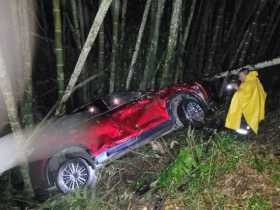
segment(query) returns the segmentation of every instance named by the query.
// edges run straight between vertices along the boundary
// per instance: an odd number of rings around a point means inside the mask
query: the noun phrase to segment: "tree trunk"
[[[159,39],[161,20],[164,9],[165,3],[166,0],[158,0],[157,2],[153,2],[156,6],[156,13],[155,17],[153,14],[152,19],[156,19],[154,21],[154,26],[151,30],[151,37],[150,44],[147,55],[146,59],[146,63],[144,71],[144,77],[140,85],[140,89],[143,90],[150,88],[151,88],[151,78],[153,74],[153,73],[156,69],[156,62],[157,52]]]
[[[103,0],[99,8],[88,35],[85,43],[82,50],[77,62],[77,63],[73,72],[70,79],[64,94],[57,108],[56,114],[59,114],[63,109],[64,103],[68,100],[71,95],[73,89],[82,71],[87,58],[90,51],[95,41],[98,34],[100,28],[103,22],[109,8],[112,2],[112,0]]]
[[[62,43],[62,32],[61,15],[60,4],[60,0],[54,0],[52,1],[53,5],[53,13],[54,21],[55,41],[55,45],[56,65],[57,73],[58,89],[58,93],[59,97],[62,97],[64,92],[64,59]]]
[[[152,0],[147,0],[146,3],[142,19],[136,43],[135,48],[131,62],[129,69],[129,70],[126,82],[126,90],[130,89],[130,86],[132,78],[134,71],[134,67],[136,63],[136,62],[139,52],[141,44],[144,31],[148,17],[149,12],[151,5]]]
[[[117,62],[117,58],[119,50],[118,51],[119,47],[118,45],[119,43],[119,38],[118,33],[119,35],[119,25],[120,7],[120,0],[114,0],[114,1],[112,5],[112,11],[113,33],[112,51],[111,62],[110,81],[109,93],[113,93],[116,87],[116,74]]]
[[[170,24],[169,33],[169,37],[168,41],[167,52],[164,65],[163,68],[162,76],[160,86],[163,87],[171,84],[172,83],[171,72],[169,72],[171,66],[173,62],[175,49],[177,44],[178,33],[179,29],[180,15],[182,7],[182,0],[174,0],[173,3],[172,15]]]

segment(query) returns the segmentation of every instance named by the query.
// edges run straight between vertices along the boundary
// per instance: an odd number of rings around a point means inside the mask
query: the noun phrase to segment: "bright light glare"
[[[248,134],[248,130],[244,129],[240,128],[242,129],[237,129],[236,132],[242,135],[247,135]]]
[[[233,85],[232,84],[228,84],[226,87],[227,90],[232,90],[233,89]]]
[[[115,105],[119,105],[120,103],[120,99],[118,98],[114,98],[113,101],[114,106]]]
[[[96,109],[92,106],[93,107],[89,107],[88,111],[91,113],[95,113]]]

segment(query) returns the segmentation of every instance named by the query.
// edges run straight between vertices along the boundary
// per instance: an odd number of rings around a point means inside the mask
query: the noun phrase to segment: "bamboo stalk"
[[[33,106],[32,73],[32,54],[33,50],[30,30],[31,32],[31,26],[33,26],[33,22],[31,21],[33,17],[30,18],[30,15],[28,11],[28,8],[32,8],[30,4],[28,4],[28,0],[22,0],[24,1],[20,1],[19,7],[20,11],[19,12],[22,23],[21,25],[22,31],[23,42],[22,43],[23,65],[24,77],[23,75],[25,87],[24,90],[24,96],[22,105],[23,123],[25,127],[31,127],[33,124]]]
[[[54,0],[52,1],[53,5],[53,10],[54,24],[55,30],[54,28],[55,34],[55,46],[56,64],[57,74],[58,90],[58,94],[61,98],[64,92],[64,56],[62,44],[62,32],[61,15],[60,4],[60,0]]]
[[[77,45],[79,46],[79,50],[81,50],[83,45],[85,41],[85,27],[84,16],[83,11],[84,13],[82,1],[81,0],[77,1],[75,0],[71,0],[71,5],[73,16],[73,21],[75,30],[74,34],[78,35],[77,36]],[[88,101],[89,95],[89,86],[84,86],[82,89],[81,93],[80,91],[81,99],[84,103]],[[81,80],[85,80],[88,76],[89,72],[88,71],[87,64],[85,64],[83,72],[81,75]]]
[[[122,0],[122,4],[121,19],[121,38],[120,36],[121,50],[125,49],[124,48],[124,40],[126,32],[125,28],[126,24],[126,18],[127,8],[128,0]]]
[[[182,7],[182,0],[174,0],[173,2],[173,6],[171,19],[169,31],[169,37],[168,41],[167,52],[163,69],[160,86],[163,87],[169,85],[170,85],[171,81],[170,65],[171,65],[174,58],[174,52],[177,44],[177,40],[179,28],[179,19]]]
[[[144,11],[141,23],[139,30],[137,39],[134,52],[132,58],[130,65],[128,74],[126,82],[126,90],[130,89],[130,86],[135,67],[136,61],[138,57],[139,52],[142,40],[143,34],[146,24],[148,17],[149,12],[151,5],[152,0],[147,0],[146,2]]]
[[[119,29],[119,24],[120,6],[120,0],[114,0],[113,5],[112,3],[113,23],[113,34],[112,51],[111,62],[110,81],[109,91],[110,93],[114,92],[116,84],[116,70],[117,66],[116,61],[117,63],[117,58],[119,50],[118,43],[119,45],[119,35],[118,37]]]
[[[103,0],[101,4],[95,17],[83,48],[77,62],[74,70],[69,81],[64,94],[62,98],[57,107],[56,114],[58,114],[61,112],[64,105],[71,95],[73,89],[82,71],[87,58],[90,51],[95,41],[98,34],[100,28],[103,22],[109,8],[112,2],[112,0]]]
[[[279,65],[280,65],[280,57],[277,57],[271,60],[265,61],[258,63],[250,65],[252,64],[250,64],[234,69],[225,71],[218,74],[214,75],[213,76],[204,78],[204,80],[209,81],[225,77],[229,74],[227,73],[230,72],[230,74],[238,74],[240,70],[244,68],[249,68],[247,69],[252,70],[257,69],[257,70],[274,66]]]
[[[190,15],[189,13],[188,21],[185,28],[183,37],[183,41],[182,44],[183,42],[182,48],[184,49],[187,43],[188,38],[189,38],[191,26],[193,18],[196,5],[197,0],[193,0],[192,3],[190,10]]]
[[[213,68],[213,66],[215,55],[217,48],[218,37],[221,31],[221,27],[224,15],[225,8],[226,6],[226,2],[224,1],[222,1],[222,3],[218,11],[218,17],[217,15],[216,25],[214,30],[214,34],[212,38],[212,41],[210,49],[210,53],[209,53],[207,62],[206,67],[206,72],[210,72]]]
[[[74,25],[73,29],[74,39],[79,50],[83,49],[82,48],[81,36],[80,31],[78,16],[76,1],[77,0],[71,0],[70,2],[71,4],[71,8],[73,20],[73,27]]]
[[[235,15],[233,21],[237,21],[231,24],[231,29],[228,33],[227,42],[226,46],[227,50],[224,54],[223,58],[222,59],[222,64],[228,56],[232,57],[233,55],[234,59],[230,58],[231,61],[228,68],[231,69],[236,62],[241,51],[247,38],[249,32],[248,32],[251,19],[255,17],[254,16],[258,7],[257,6],[259,5],[255,4],[250,10],[250,11],[241,23],[241,26],[237,28],[236,26],[238,19],[239,13],[243,11],[241,9],[242,3],[241,1],[240,5],[236,5]],[[229,36],[236,33],[236,37],[233,40],[229,38],[231,37]],[[237,51],[236,48],[238,48],[239,49]],[[239,32],[241,33],[237,33],[237,31]]]
[[[20,122],[18,116],[17,103],[15,97],[13,93],[13,89],[10,78],[7,72],[7,68],[5,62],[3,58],[2,52],[0,50],[0,81],[1,79],[0,85],[0,89],[2,93],[6,107],[9,121],[13,132],[18,132],[16,131],[21,130],[21,127]]]
[[[200,35],[201,35],[198,40],[198,42],[195,49],[195,56],[194,56],[197,62],[197,72],[196,74],[200,76],[202,71],[203,71],[204,65],[206,59],[207,51],[207,36],[209,28],[210,27],[212,18],[211,18],[213,11],[213,6],[211,2],[208,2],[207,7],[209,8],[204,14],[202,20],[202,24]]]
[[[189,40],[188,44],[186,47],[184,54],[186,57],[188,61],[188,65],[192,65],[192,69],[190,69],[188,73],[192,74],[190,75],[195,75],[197,71],[198,72],[199,72],[199,68],[198,64],[201,64],[198,62],[196,62],[196,58],[201,58],[197,56],[198,51],[197,48],[201,49],[202,50],[198,45],[202,44],[201,39],[202,35],[206,34],[204,33],[200,33],[200,30],[206,30],[207,21],[203,21],[204,16],[208,14],[209,10],[208,9],[205,13],[204,11],[204,7],[208,5],[210,3],[204,4],[204,2],[199,2],[197,6],[198,6],[197,13],[194,18],[194,21]],[[184,77],[184,73],[183,71],[183,75]]]
[[[270,18],[268,24],[266,24],[266,28],[267,28],[265,32],[264,33],[262,43],[261,41],[262,45],[259,48],[257,52],[257,55],[258,59],[259,59],[264,56],[269,47],[269,44],[272,38],[275,33],[275,31],[277,28],[280,20],[280,16],[278,10],[279,12],[280,5],[280,1],[277,1],[277,5],[274,8]]]
[[[165,0],[157,0],[159,1],[153,3],[157,6],[156,9],[156,14],[154,18],[155,18],[154,25],[154,26],[151,30],[151,36],[150,45],[146,59],[146,63],[144,71],[144,76],[142,81],[140,85],[140,89],[144,90],[148,88],[150,88],[151,82],[151,77],[156,68],[156,59],[158,46],[160,31],[161,20],[165,5]]]
[[[176,84],[179,80],[179,78],[183,76],[183,71],[182,73],[183,67],[183,56],[184,52],[187,42],[188,38],[189,38],[191,26],[193,18],[196,5],[197,0],[193,0],[192,3],[189,14],[188,20],[184,30],[184,32],[181,44],[179,47],[179,50],[178,57],[179,55],[178,64],[179,62],[178,67],[176,73],[175,80]]]
[[[249,45],[250,44],[256,29],[258,19],[266,3],[266,0],[260,0],[260,4],[256,12],[253,22],[252,22],[250,27],[248,36],[246,40],[238,62],[239,65],[243,65],[245,58],[246,55],[248,51]]]
[[[98,72],[100,73],[104,71],[105,65],[105,37],[104,28],[104,24],[102,24],[100,28],[99,34],[98,37]],[[102,83],[100,88],[99,89],[99,94],[100,94],[104,91],[105,87],[105,84]],[[102,0],[99,0],[99,5],[101,4]]]

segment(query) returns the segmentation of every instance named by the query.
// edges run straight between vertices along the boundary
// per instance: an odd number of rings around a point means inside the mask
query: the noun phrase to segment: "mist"
[[[54,118],[47,121],[40,129],[35,131],[36,127],[28,129],[23,130],[19,133],[9,134],[4,136],[0,138],[0,174],[12,168],[20,165],[26,162],[31,162],[49,158],[61,150],[64,145],[79,144],[85,144],[89,137],[85,131],[85,129],[87,126],[90,118],[86,117],[84,113],[75,113],[77,114],[68,115],[55,119]],[[90,138],[91,142],[95,140],[91,132]],[[34,131],[37,133],[34,135]]]
[[[3,129],[11,127],[11,130],[15,131],[13,121],[17,121],[8,111],[20,104],[23,99],[26,88],[26,83],[30,80],[32,72],[32,66],[34,43],[32,35],[36,30],[34,26],[34,9],[32,1],[22,0],[1,0],[0,3],[0,53],[0,70],[1,74],[0,97],[0,129],[3,133]],[[0,173],[1,173],[19,164],[26,158],[27,150],[24,146],[24,139],[19,139],[19,135],[10,134],[0,138]],[[17,132],[21,133],[19,129]],[[15,116],[18,114],[16,111]]]

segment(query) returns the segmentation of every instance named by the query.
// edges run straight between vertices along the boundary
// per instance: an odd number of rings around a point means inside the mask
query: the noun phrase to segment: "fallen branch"
[[[88,35],[86,41],[80,54],[74,70],[72,74],[68,84],[65,91],[64,95],[63,95],[61,100],[57,107],[56,114],[59,114],[63,109],[65,103],[70,97],[73,91],[75,85],[82,71],[89,53],[97,37],[100,28],[103,22],[109,8],[113,0],[103,0],[99,8],[92,25]]]
[[[90,77],[78,84],[72,89],[72,93],[73,93],[77,90],[81,88],[90,82],[98,78],[99,77],[105,76],[104,75],[103,73],[99,73],[99,74],[94,75]]]
[[[278,57],[271,60],[267,61],[266,61],[251,65],[247,65],[236,69],[230,70],[228,70],[224,72],[217,74],[209,78],[209,77],[204,78],[205,81],[211,81],[217,79],[222,78],[227,76],[229,72],[233,75],[238,74],[239,71],[244,68],[248,68],[250,70],[256,69],[260,69],[275,66],[280,64],[280,57]]]

